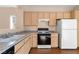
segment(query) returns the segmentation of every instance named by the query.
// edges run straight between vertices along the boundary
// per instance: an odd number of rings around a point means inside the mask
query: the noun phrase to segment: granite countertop
[[[31,35],[31,32],[27,32],[23,33],[21,35],[21,33],[17,35],[12,36],[14,37],[8,38],[8,40],[6,39],[0,39],[0,55],[2,53],[11,47],[15,45],[21,41],[25,38]],[[4,42],[4,40],[5,40],[5,41]]]

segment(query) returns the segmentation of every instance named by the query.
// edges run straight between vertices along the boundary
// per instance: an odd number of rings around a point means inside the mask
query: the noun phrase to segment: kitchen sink
[[[0,42],[10,42],[11,40],[11,38],[6,38],[4,39],[0,38]]]
[[[0,42],[8,42],[15,41],[19,39],[25,35],[19,35],[21,34],[17,35],[14,35],[9,38],[0,38]]]

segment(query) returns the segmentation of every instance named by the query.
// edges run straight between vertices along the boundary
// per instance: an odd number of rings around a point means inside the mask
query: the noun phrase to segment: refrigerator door
[[[77,20],[76,19],[66,20],[67,19],[64,20],[63,18],[62,23],[62,29],[77,29]]]
[[[61,45],[60,48],[63,49],[76,49],[77,47],[77,30],[62,30],[61,39],[60,38],[61,43],[60,41]]]

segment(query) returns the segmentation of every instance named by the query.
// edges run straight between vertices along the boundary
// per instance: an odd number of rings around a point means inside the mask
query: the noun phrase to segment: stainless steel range
[[[51,33],[50,33],[48,28],[38,28],[38,48],[51,48]]]

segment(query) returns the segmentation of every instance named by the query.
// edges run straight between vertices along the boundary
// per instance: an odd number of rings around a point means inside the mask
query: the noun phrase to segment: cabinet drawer
[[[17,52],[24,44],[24,40],[20,42],[16,45],[15,46],[15,52]]]

